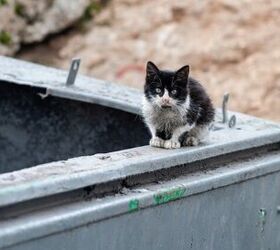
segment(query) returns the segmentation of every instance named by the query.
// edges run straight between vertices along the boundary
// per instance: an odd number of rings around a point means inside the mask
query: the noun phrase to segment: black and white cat
[[[161,147],[169,149],[174,148],[179,148],[182,146],[194,146],[206,138],[209,132],[209,125],[213,122],[215,113],[211,100],[200,83],[189,76],[189,66],[187,65],[176,71],[159,70],[154,63],[148,61],[146,69],[146,80],[144,90],[143,108],[142,111],[145,122],[149,128],[152,136],[150,141],[150,145],[156,147]]]

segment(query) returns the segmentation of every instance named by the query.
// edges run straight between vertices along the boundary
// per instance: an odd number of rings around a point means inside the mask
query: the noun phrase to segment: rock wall
[[[191,64],[191,75],[203,82],[213,98],[217,106],[221,105],[222,97],[224,92],[230,92],[231,96],[229,106],[234,110],[280,121],[280,0],[198,0],[183,1],[179,0],[156,0],[152,1],[138,0],[114,0],[114,15],[109,14],[112,23],[104,25],[99,24],[99,19],[104,16],[105,12],[94,20],[91,30],[82,35],[78,34],[68,39],[67,45],[60,48],[59,55],[66,63],[60,62],[64,67],[68,66],[70,58],[75,55],[82,58],[82,65],[87,73],[104,79],[125,83],[138,88],[142,88],[144,80],[144,68],[147,60],[152,60],[163,68],[175,69],[185,64]],[[108,13],[113,12],[108,9]]]
[[[86,8],[90,4],[90,0],[77,0],[73,1],[65,0],[46,0],[42,1],[32,0],[0,0],[0,15],[1,19],[0,26],[0,54],[5,55],[11,55],[17,51],[23,43],[25,44],[42,41],[47,35],[57,33],[71,25],[82,16]]]

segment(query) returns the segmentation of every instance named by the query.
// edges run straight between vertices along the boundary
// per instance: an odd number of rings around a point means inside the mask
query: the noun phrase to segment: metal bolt
[[[80,62],[81,60],[77,58],[76,59],[72,59],[71,65],[69,70],[68,77],[66,83],[67,86],[73,85],[75,81],[79,68]]]
[[[234,115],[232,115],[230,119],[228,124],[229,128],[233,128],[236,124],[236,116]]]
[[[229,128],[233,128],[236,124],[236,119],[237,119],[235,115],[232,115],[229,120],[229,123],[228,120],[228,115],[227,106],[229,99],[229,93],[225,93],[223,97],[222,110],[223,118],[222,123],[224,123],[224,124],[228,122],[228,124]]]
[[[280,214],[280,206],[277,206],[277,213]]]
[[[225,93],[223,97],[222,109],[223,115],[223,121],[221,122],[226,123],[228,119],[227,116],[227,105],[229,98],[229,93]]]

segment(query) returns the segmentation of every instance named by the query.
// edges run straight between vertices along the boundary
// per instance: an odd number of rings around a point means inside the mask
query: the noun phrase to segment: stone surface
[[[4,36],[1,41],[1,33],[0,34],[0,54],[11,55],[17,51],[22,43],[28,44],[41,41],[46,38],[47,35],[57,33],[70,26],[82,16],[86,8],[89,4],[91,0],[77,0],[73,1],[63,0],[47,0],[43,1],[29,0],[4,0],[2,4],[0,4],[0,14],[1,18],[0,27],[0,31]]]

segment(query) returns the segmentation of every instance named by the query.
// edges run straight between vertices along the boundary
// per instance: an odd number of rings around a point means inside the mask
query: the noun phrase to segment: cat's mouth
[[[161,108],[166,109],[171,109],[173,107],[170,105],[161,105]]]

